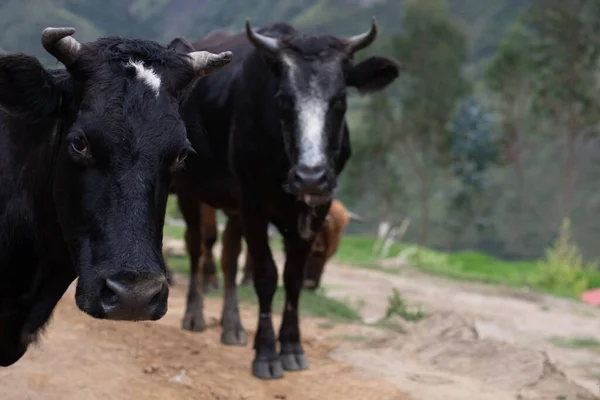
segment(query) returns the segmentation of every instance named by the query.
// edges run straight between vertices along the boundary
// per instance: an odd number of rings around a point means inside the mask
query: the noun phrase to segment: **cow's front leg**
[[[224,302],[221,321],[222,327],[221,343],[229,345],[245,345],[247,342],[247,336],[241,321],[239,312],[236,281],[237,269],[237,262],[241,249],[242,232],[241,231],[241,224],[239,216],[229,215],[223,236],[223,243],[221,259],[221,263],[224,280]]]
[[[304,275],[304,267],[310,251],[311,242],[294,235],[290,237],[285,237],[285,245],[286,261],[284,271],[285,300],[283,312],[283,317],[279,335],[280,347],[280,357],[284,369],[290,371],[303,370],[308,368],[308,361],[301,344],[298,310],[300,293],[303,285]]]
[[[242,209],[242,220],[243,234],[247,244],[248,251],[252,258],[254,270],[254,286],[259,302],[259,312],[258,325],[254,341],[255,357],[252,364],[252,372],[255,377],[262,379],[277,379],[283,377],[283,370],[281,362],[277,353],[275,333],[273,328],[271,312],[272,308],[272,300],[277,287],[278,276],[276,266],[269,245],[267,233],[268,220],[258,207],[245,205]]]
[[[205,321],[203,311],[203,278],[200,264],[201,250],[201,218],[200,209],[198,203],[195,199],[178,195],[178,201],[180,209],[187,225],[187,229],[185,234],[186,244],[190,260],[190,276],[186,306],[186,310],[182,322],[182,329],[191,331],[202,332],[205,328]]]

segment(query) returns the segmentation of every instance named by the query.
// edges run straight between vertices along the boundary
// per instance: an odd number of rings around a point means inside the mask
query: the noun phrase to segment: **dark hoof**
[[[182,321],[182,329],[194,332],[201,332],[205,330],[205,323],[203,315],[195,315],[192,313],[186,313]]]
[[[274,360],[270,361],[266,360],[254,360],[252,364],[252,375],[258,378],[266,380],[273,379],[281,379],[283,376],[283,370],[281,362],[278,360]]]
[[[308,369],[309,365],[308,360],[305,354],[281,354],[280,357],[284,370],[289,371],[295,371],[304,370]]]
[[[247,343],[247,335],[243,327],[239,324],[240,325],[233,329],[223,330],[221,337],[221,343],[225,345],[232,345],[245,346]]]
[[[308,369],[309,365],[308,360],[300,343],[282,343],[281,346],[280,357],[283,367],[286,371],[295,371]]]

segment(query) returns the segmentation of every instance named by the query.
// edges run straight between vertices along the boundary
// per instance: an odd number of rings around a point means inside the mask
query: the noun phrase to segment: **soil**
[[[179,275],[169,297],[169,313],[158,322],[114,322],[94,320],[78,310],[74,303],[74,285],[65,293],[43,338],[17,364],[0,370],[0,400],[97,400],[261,399],[424,400],[462,400],[470,398],[481,400],[529,399],[541,400],[600,399],[597,376],[600,372],[599,350],[592,348],[560,347],[556,338],[600,338],[600,310],[580,303],[526,292],[452,281],[420,274],[402,264],[394,275],[329,262],[323,280],[327,295],[358,306],[366,324],[333,324],[324,319],[302,317],[301,324],[304,346],[310,360],[310,369],[302,372],[287,372],[282,380],[262,381],[251,377],[250,368],[253,353],[251,346],[235,347],[221,345],[218,321],[223,300],[209,297],[205,301],[205,315],[210,326],[200,334],[180,330],[185,303],[187,281]],[[384,327],[372,323],[384,316],[393,287],[411,303],[421,304],[426,316],[417,323],[394,318]],[[242,322],[252,339],[256,321],[255,306],[241,304]],[[281,319],[276,315],[273,322],[277,328]]]

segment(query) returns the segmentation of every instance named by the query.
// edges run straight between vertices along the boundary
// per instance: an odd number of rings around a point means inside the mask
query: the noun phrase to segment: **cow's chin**
[[[324,205],[332,200],[332,195],[320,195],[308,194],[304,194],[299,196],[301,200],[302,201],[307,205],[312,208]]]
[[[19,322],[12,323],[11,318],[6,318],[7,325],[3,327],[0,327],[0,367],[7,367],[15,363],[23,357],[31,343],[35,341],[35,335],[33,334],[24,333],[22,328]]]

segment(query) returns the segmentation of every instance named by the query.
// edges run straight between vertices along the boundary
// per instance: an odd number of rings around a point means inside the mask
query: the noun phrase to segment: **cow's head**
[[[305,35],[294,32],[277,38],[270,37],[257,32],[246,21],[246,34],[251,43],[263,54],[265,60],[279,80],[279,86],[276,96],[285,138],[286,150],[292,166],[289,172],[287,186],[290,191],[314,206],[326,203],[331,200],[337,181],[335,164],[341,148],[346,109],[347,87],[355,87],[361,92],[381,91],[399,76],[399,66],[396,61],[385,57],[370,57],[355,65],[352,60],[354,53],[371,45],[378,34],[374,18],[371,29],[364,33],[347,38],[325,35]]]
[[[182,166],[188,152],[192,151],[179,110],[179,103],[183,95],[198,78],[228,63],[233,55],[229,51],[217,55],[202,51],[184,55],[150,41],[113,37],[82,44],[73,38],[74,28],[47,28],[41,36],[44,48],[66,66],[66,71],[48,71],[35,58],[21,54],[9,54],[0,56],[0,107],[14,117],[57,125],[51,138],[39,138],[52,149],[52,194],[57,217],[79,278],[76,293],[76,302],[80,309],[94,317],[118,320],[153,320],[161,318],[166,313],[168,292],[162,251],[162,232],[167,198],[172,174]]]
[[[342,238],[343,232],[350,221],[354,221],[363,222],[362,218],[346,209],[342,203],[335,199],[332,203],[327,216],[320,229],[315,235],[310,252],[305,265],[304,278],[303,286],[307,289],[312,290],[319,288],[327,261],[336,253]]]

